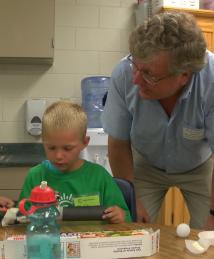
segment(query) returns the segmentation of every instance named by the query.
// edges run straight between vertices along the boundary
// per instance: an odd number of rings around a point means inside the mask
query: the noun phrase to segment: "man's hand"
[[[111,223],[124,223],[125,221],[125,213],[122,209],[117,206],[113,206],[108,208],[104,211],[104,214],[102,218],[108,220],[110,224]]]
[[[140,222],[149,223],[149,216],[146,211],[142,203],[138,198],[136,201],[137,217],[137,222]]]

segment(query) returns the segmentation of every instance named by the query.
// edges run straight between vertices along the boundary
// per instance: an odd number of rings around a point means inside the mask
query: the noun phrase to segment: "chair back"
[[[121,178],[113,177],[113,178],[119,187],[124,197],[126,203],[129,209],[131,217],[132,217],[133,222],[135,222],[137,221],[136,204],[135,193],[134,186],[132,182]]]

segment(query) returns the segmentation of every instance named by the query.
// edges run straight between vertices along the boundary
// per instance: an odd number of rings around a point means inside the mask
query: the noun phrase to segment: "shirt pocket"
[[[199,141],[199,142],[205,139],[205,130],[204,128],[194,127],[187,124],[184,124],[182,130],[182,132],[183,140],[192,143],[190,142],[195,143]]]

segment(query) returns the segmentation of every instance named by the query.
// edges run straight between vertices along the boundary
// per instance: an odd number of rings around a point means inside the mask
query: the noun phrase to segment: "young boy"
[[[41,181],[47,181],[49,186],[55,190],[59,195],[59,205],[63,207],[76,206],[97,206],[101,205],[106,207],[103,218],[111,223],[121,223],[125,221],[131,221],[130,214],[121,192],[117,185],[107,171],[100,165],[86,161],[80,158],[80,152],[89,144],[89,137],[86,136],[87,122],[87,117],[79,105],[73,104],[67,101],[58,101],[49,106],[44,113],[42,121],[42,139],[46,155],[48,160],[30,169],[26,177],[19,199],[28,198],[33,187],[40,185]]]

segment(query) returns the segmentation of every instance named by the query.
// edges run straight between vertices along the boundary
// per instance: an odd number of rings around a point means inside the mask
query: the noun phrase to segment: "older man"
[[[190,213],[192,227],[214,229],[214,190],[213,167],[214,137],[214,54],[207,50],[203,34],[190,14],[180,12],[176,13],[162,13],[154,16],[148,23],[136,28],[130,36],[130,55],[121,60],[112,72],[111,84],[103,116],[103,126],[109,137],[108,143],[109,147],[109,158],[112,171],[115,176],[131,180],[135,185],[137,196],[138,220],[149,221],[155,221],[162,202],[167,191],[171,186],[177,186],[182,192]]]

